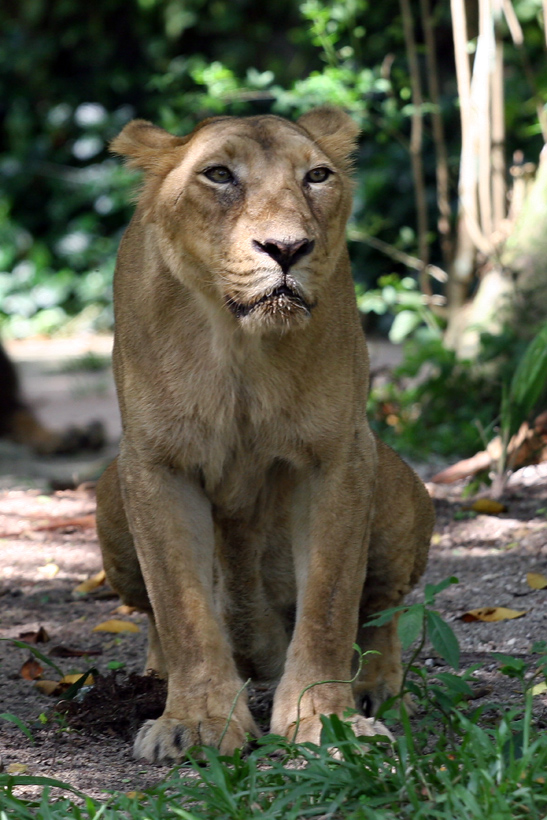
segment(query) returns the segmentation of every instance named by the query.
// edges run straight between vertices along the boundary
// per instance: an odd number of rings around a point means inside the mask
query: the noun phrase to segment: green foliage
[[[439,338],[432,337],[426,328],[417,331],[405,345],[403,363],[394,370],[389,382],[372,387],[369,405],[369,415],[372,425],[386,442],[415,457],[424,457],[431,452],[446,456],[456,453],[462,456],[470,455],[483,447],[482,436],[498,416],[501,397],[501,385],[493,367],[486,372],[479,363],[458,359],[454,351],[447,349]]]
[[[49,800],[51,786],[70,791],[70,787],[51,778],[0,775],[0,810],[15,820],[53,820],[131,817],[135,820],[215,820],[299,820],[304,817],[352,818],[356,820],[452,820],[463,816],[472,820],[521,820],[544,817],[547,807],[545,780],[547,772],[547,737],[532,726],[529,712],[523,715],[507,709],[495,725],[481,724],[477,710],[467,710],[468,681],[454,675],[435,675],[439,701],[428,700],[427,713],[414,723],[403,710],[402,726],[393,748],[384,739],[356,737],[349,726],[335,716],[323,717],[321,745],[304,744],[296,746],[277,736],[262,737],[248,755],[221,756],[215,749],[204,748],[204,761],[192,760],[142,794],[128,796],[118,792],[101,801],[84,796]],[[17,785],[40,785],[45,788],[39,800],[17,798]]]
[[[357,285],[357,304],[360,311],[366,314],[373,313],[378,315],[393,314],[394,320],[389,331],[389,340],[395,344],[401,343],[410,336],[421,326],[425,326],[433,339],[441,339],[441,323],[428,304],[428,299],[420,290],[416,280],[408,276],[402,278],[396,274],[390,274],[382,277],[378,280],[379,288],[366,290],[361,286]]]
[[[528,695],[539,679],[547,680],[547,643],[544,641],[538,641],[532,647],[532,654],[537,654],[540,656],[536,659],[527,661],[522,658],[518,658],[500,653],[493,653],[493,657],[500,663],[500,670],[503,674],[516,679],[520,682],[524,696]]]
[[[457,670],[459,666],[460,651],[457,639],[453,631],[436,610],[432,609],[436,595],[452,584],[458,583],[458,578],[450,577],[436,585],[426,584],[424,595],[424,603],[416,603],[409,606],[403,605],[385,610],[367,621],[367,626],[381,626],[387,623],[396,615],[398,616],[397,628],[403,650],[408,650],[419,638],[419,645],[414,654],[416,658],[424,645],[427,637],[438,654],[451,666]]]
[[[507,447],[511,438],[518,430],[521,424],[528,419],[533,410],[537,407],[538,401],[545,395],[547,382],[547,323],[545,323],[529,344],[524,352],[517,365],[508,387],[504,385],[501,404],[501,426],[502,452],[499,468],[501,473],[505,470],[507,458]]]
[[[367,0],[283,0],[260,8],[250,0],[187,0],[101,0],[86,8],[71,1],[34,0],[0,7],[0,24],[5,35],[0,50],[0,89],[4,130],[0,138],[0,323],[4,333],[17,336],[54,332],[77,316],[77,329],[104,329],[112,326],[111,289],[116,248],[131,211],[131,192],[136,180],[107,151],[109,141],[133,116],[145,117],[177,133],[185,133],[206,115],[274,113],[295,117],[313,106],[330,102],[345,107],[362,127],[363,137],[356,159],[354,226],[408,254],[416,254],[415,210],[408,144],[412,104],[399,10]],[[502,354],[490,357],[503,369],[486,372],[456,358],[440,344],[440,323],[404,267],[361,242],[349,242],[360,309],[377,315],[381,326],[389,316],[391,340],[411,339],[393,385],[376,388],[371,398],[371,417],[388,442],[413,455],[473,453],[481,442],[480,435],[497,417],[501,403],[501,384],[508,381],[507,367],[515,363],[506,334],[501,334]],[[542,140],[532,134],[537,119],[536,102],[529,84],[532,64],[538,89],[547,88],[547,69],[538,58],[543,47],[539,25],[540,3],[521,0],[514,5],[526,37],[528,68],[523,70],[520,53],[507,43],[507,114],[510,151],[523,148],[527,159],[536,160]],[[440,106],[446,128],[453,192],[460,146],[451,49],[442,46],[451,40],[449,5],[437,4],[433,16],[439,43]],[[425,127],[423,153],[430,218],[435,208],[435,162],[429,130]],[[440,262],[438,236],[430,232],[431,262]],[[518,417],[518,410],[503,404],[502,417]],[[482,361],[489,361],[485,341]]]
[[[403,348],[403,359],[388,382],[379,381],[372,388],[369,403],[369,417],[374,428],[387,443],[414,457],[423,458],[430,454],[468,456],[485,447],[487,442],[501,429],[503,441],[507,443],[510,437],[535,409],[542,406],[547,382],[547,326],[542,327],[535,338],[528,344],[510,327],[495,335],[483,333],[479,351],[475,361],[458,359],[455,352],[445,347],[432,321],[424,317],[423,321],[409,336]],[[362,297],[368,310],[396,312],[396,319],[410,309],[401,301],[407,298],[406,293],[391,289],[391,279],[382,280],[383,289]],[[421,320],[423,307],[413,307],[416,323]],[[420,295],[410,287],[411,299]]]
[[[0,92],[5,102],[3,136],[0,140],[0,172],[3,178],[3,198],[0,204],[0,269],[6,276],[0,286],[0,311],[5,332],[20,336],[33,332],[52,332],[69,318],[87,308],[82,325],[102,328],[111,324],[110,291],[115,249],[130,213],[129,189],[134,179],[107,154],[107,143],[133,115],[148,118],[178,133],[186,132],[202,118],[217,113],[242,114],[269,111],[295,116],[313,106],[330,102],[344,106],[355,116],[367,135],[358,160],[355,213],[361,221],[366,212],[367,229],[394,242],[404,226],[414,224],[412,184],[405,142],[409,115],[407,70],[402,60],[386,72],[384,55],[401,50],[401,24],[388,8],[373,6],[366,0],[307,0],[301,4],[288,0],[259,8],[249,0],[191,0],[183,4],[166,0],[131,0],[129,12],[125,0],[100,0],[91,7],[78,9],[71,0],[52,5],[46,0],[26,4],[2,6],[0,20],[6,35],[0,53]],[[391,269],[385,259],[359,244],[352,247],[357,280],[370,283]],[[449,15],[443,11],[436,20],[441,28],[448,26]],[[405,228],[413,251],[416,244],[412,228]],[[432,159],[427,170],[433,182]],[[447,100],[446,113],[455,111]]]

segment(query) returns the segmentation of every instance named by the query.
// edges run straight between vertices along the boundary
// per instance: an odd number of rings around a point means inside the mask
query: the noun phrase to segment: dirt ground
[[[22,372],[25,391],[43,419],[54,426],[100,418],[106,426],[110,445],[101,454],[83,458],[35,459],[23,448],[0,441],[0,638],[0,676],[0,712],[15,716],[31,730],[32,741],[10,720],[0,719],[0,754],[4,770],[55,777],[98,797],[105,789],[140,790],[164,777],[168,770],[131,759],[131,738],[142,719],[162,712],[162,683],[129,676],[142,670],[146,635],[145,617],[141,614],[119,612],[120,601],[105,584],[86,594],[74,591],[77,585],[101,570],[101,559],[92,517],[95,505],[92,483],[115,452],[120,425],[110,370],[78,370],[82,357],[109,356],[110,339],[82,339],[66,342],[19,342],[9,346]],[[547,468],[546,464],[521,470],[510,479],[504,498],[506,511],[496,516],[480,514],[470,518],[461,494],[462,484],[448,489],[427,484],[436,503],[437,521],[427,573],[409,600],[420,600],[425,582],[436,583],[453,574],[460,582],[438,595],[437,608],[456,632],[462,651],[462,669],[478,662],[475,705],[487,701],[517,702],[518,684],[499,675],[492,652],[508,653],[529,659],[533,643],[547,638],[546,591],[530,589],[526,573],[547,573]],[[16,647],[11,640],[33,640],[41,627],[50,639],[34,646],[66,674],[93,669],[105,677],[65,714],[58,695],[45,695],[22,674],[32,675],[29,650]],[[502,606],[526,612],[521,618],[493,623],[461,621],[462,614],[472,608]],[[264,726],[270,691],[253,689],[252,707]],[[93,629],[111,618],[132,623],[139,631],[112,633]],[[429,647],[419,658],[432,676],[444,666]],[[535,697],[536,718],[542,727],[547,725],[547,695]],[[398,353],[371,344],[373,364],[392,360]],[[59,673],[41,660],[41,678],[59,680]],[[440,465],[420,465],[420,472],[426,481]]]

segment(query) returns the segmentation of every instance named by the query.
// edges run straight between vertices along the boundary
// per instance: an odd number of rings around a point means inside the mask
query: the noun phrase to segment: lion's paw
[[[394,738],[391,732],[382,723],[371,718],[367,718],[360,715],[353,715],[348,718],[342,718],[345,723],[349,723],[355,735],[360,736],[372,737],[378,735],[383,735],[394,743]],[[297,733],[296,742],[300,743],[309,742],[319,746],[321,737],[322,725],[319,716],[314,715],[302,719],[299,724]],[[284,736],[293,741],[295,728],[294,724],[287,731]]]
[[[183,760],[191,747],[210,746],[218,748],[224,754],[231,754],[246,743],[246,734],[238,720],[233,716],[225,732],[227,720],[223,718],[207,718],[200,721],[194,720],[181,720],[174,718],[160,717],[159,719],[146,721],[139,730],[133,748],[133,756],[138,759],[144,758],[151,763],[172,765]]]

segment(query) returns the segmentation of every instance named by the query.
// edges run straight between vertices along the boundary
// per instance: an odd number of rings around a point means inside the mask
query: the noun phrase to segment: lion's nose
[[[267,239],[263,242],[253,240],[253,244],[256,249],[267,254],[279,264],[284,272],[287,272],[298,260],[312,252],[315,243],[313,240],[303,239],[292,242],[285,242],[275,239]]]

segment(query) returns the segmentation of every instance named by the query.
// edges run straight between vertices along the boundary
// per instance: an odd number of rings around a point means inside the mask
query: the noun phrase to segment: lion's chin
[[[313,306],[307,303],[299,293],[284,284],[251,304],[228,302],[228,306],[242,328],[253,332],[271,330],[277,330],[283,332],[300,327],[308,322]]]

